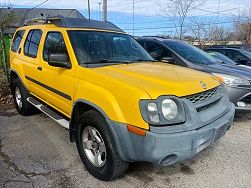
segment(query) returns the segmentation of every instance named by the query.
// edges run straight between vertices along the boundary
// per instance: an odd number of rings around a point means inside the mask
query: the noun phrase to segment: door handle
[[[42,71],[42,67],[38,67],[36,68],[40,71]]]

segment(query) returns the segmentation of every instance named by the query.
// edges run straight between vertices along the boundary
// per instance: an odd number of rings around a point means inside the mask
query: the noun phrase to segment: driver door
[[[44,40],[44,45],[42,54],[42,58],[43,68],[46,72],[46,74],[50,75],[51,79],[50,83],[46,83],[48,92],[50,93],[50,97],[48,101],[51,105],[65,115],[69,117],[71,113],[73,101],[73,93],[75,80],[74,75],[75,67],[72,65],[70,69],[52,66],[48,64],[48,60],[51,53],[55,54],[59,53],[60,54],[65,53],[68,57],[68,61],[70,61],[70,58],[68,54],[68,50],[66,46],[65,41],[66,33],[58,31],[52,30],[47,32],[47,34]]]

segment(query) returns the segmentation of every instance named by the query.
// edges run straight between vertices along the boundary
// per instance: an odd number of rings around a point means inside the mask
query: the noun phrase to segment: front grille
[[[196,109],[198,113],[199,112],[204,111],[212,107],[217,104],[220,100],[221,99],[217,100],[207,105],[200,107]]]
[[[219,94],[219,92],[218,94],[219,90],[217,86],[216,88],[211,89],[204,92],[199,93],[197,94],[191,95],[186,97],[186,99],[190,100],[193,104],[194,103],[200,102],[213,97]]]

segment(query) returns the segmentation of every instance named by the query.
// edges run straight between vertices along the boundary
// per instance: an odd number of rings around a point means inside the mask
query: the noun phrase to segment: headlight
[[[242,86],[240,85],[244,86],[251,85],[249,81],[250,80],[248,80],[244,78],[233,76],[224,74],[214,73],[212,74],[222,79],[226,85],[233,86]]]
[[[177,104],[171,99],[166,99],[162,101],[162,112],[164,116],[167,120],[171,120],[175,118],[177,116],[178,110]]]
[[[140,103],[140,108],[143,119],[148,123],[152,125],[167,125],[181,123],[185,121],[185,114],[183,105],[182,100],[178,98],[173,96],[162,96],[155,100],[141,100]]]

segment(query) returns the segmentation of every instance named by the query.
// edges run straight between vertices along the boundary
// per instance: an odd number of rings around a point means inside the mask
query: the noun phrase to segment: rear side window
[[[225,55],[234,60],[234,61],[245,60],[249,60],[247,58],[243,56],[240,52],[233,50],[225,50]]]
[[[161,58],[168,57],[172,57],[172,53],[165,48],[161,45],[157,43],[153,42],[148,42],[144,43],[146,44],[146,50],[150,53],[154,52],[155,53]]]
[[[11,49],[13,52],[17,52],[19,48],[21,42],[24,34],[26,32],[24,30],[21,30],[17,31],[14,37],[12,44]]]
[[[63,36],[60,32],[49,32],[47,35],[44,46],[43,53],[43,57],[44,61],[48,61],[49,55],[53,53],[66,53],[67,55],[67,51],[66,46],[64,41]]]
[[[37,56],[38,49],[40,41],[42,35],[42,31],[38,29],[33,29],[35,30],[30,30],[26,39],[24,47],[24,54],[31,57],[36,58]]]

